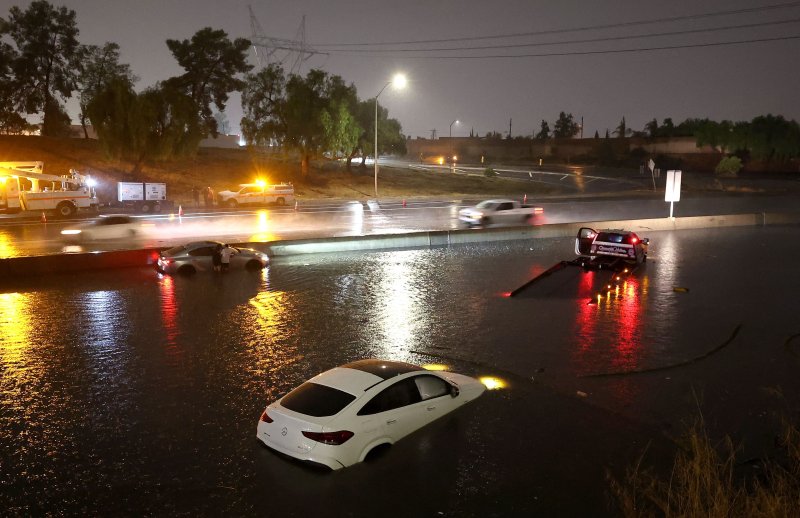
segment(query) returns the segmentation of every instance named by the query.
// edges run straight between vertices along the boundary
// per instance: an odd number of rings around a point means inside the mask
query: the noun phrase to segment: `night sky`
[[[182,72],[164,43],[167,38],[186,39],[205,26],[225,30],[231,38],[252,36],[248,4],[252,8],[266,36],[295,40],[304,14],[306,43],[329,55],[315,55],[302,63],[301,73],[319,67],[356,85],[360,99],[372,98],[397,71],[405,72],[410,84],[403,92],[385,90],[379,99],[410,137],[430,137],[432,129],[447,137],[452,120],[462,121],[452,127],[454,137],[507,131],[512,118],[511,135],[531,135],[545,118],[552,126],[560,111],[571,112],[579,123],[583,116],[585,137],[614,130],[624,115],[629,128],[640,131],[649,120],[671,117],[676,124],[689,117],[742,120],[769,113],[800,120],[800,64],[800,2],[725,0],[692,1],[684,0],[583,0],[537,1],[415,0],[399,1],[363,0],[246,0],[68,0],[51,4],[76,10],[81,43],[101,45],[108,40],[119,43],[123,60],[139,78],[137,91]],[[233,133],[238,132],[241,109],[238,95],[233,95],[225,111]],[[25,9],[30,2],[0,0],[0,16],[6,18],[12,4]],[[291,70],[294,57],[276,53]],[[750,11],[713,16],[709,14],[738,10]],[[689,46],[664,50],[645,49]],[[748,43],[717,45],[735,41]]]

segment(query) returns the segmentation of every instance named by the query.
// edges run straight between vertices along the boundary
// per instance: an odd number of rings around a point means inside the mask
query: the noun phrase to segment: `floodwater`
[[[767,438],[751,419],[779,406],[795,408],[797,396],[774,402],[758,391],[773,386],[788,394],[798,394],[796,345],[799,279],[795,272],[799,246],[796,226],[652,233],[649,262],[618,282],[607,272],[567,268],[512,296],[508,294],[560,260],[574,257],[572,239],[553,239],[461,247],[277,258],[262,273],[235,272],[174,278],[139,269],[24,280],[0,284],[0,507],[12,514],[205,514],[496,516],[532,513],[614,515],[605,505],[604,470],[634,461],[645,443],[666,430],[668,434],[700,404],[709,413],[717,430],[753,430]],[[369,356],[436,365],[474,376],[495,376],[506,388],[488,392],[474,403],[401,442],[376,461],[331,474],[309,470],[261,447],[255,438],[256,422],[263,406],[324,369]]]

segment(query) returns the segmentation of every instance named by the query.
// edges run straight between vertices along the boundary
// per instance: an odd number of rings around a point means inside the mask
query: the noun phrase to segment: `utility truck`
[[[53,175],[44,173],[44,164],[40,161],[22,161],[20,162],[0,162],[0,211],[7,213],[16,213],[22,211],[54,212],[59,217],[72,217],[81,209],[97,212],[99,206],[95,188],[95,182],[87,175],[80,174],[72,168],[67,175]]]
[[[231,208],[235,208],[241,205],[259,205],[276,204],[280,206],[287,204],[294,200],[294,189],[293,185],[285,183],[270,185],[260,181],[252,184],[240,184],[238,191],[225,190],[217,193],[219,204]]]

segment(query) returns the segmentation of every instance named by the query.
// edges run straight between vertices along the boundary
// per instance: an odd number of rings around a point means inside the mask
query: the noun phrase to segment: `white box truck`
[[[118,182],[118,192],[117,201],[125,208],[131,208],[137,212],[146,213],[158,213],[164,210],[169,210],[172,206],[172,202],[167,200],[167,191],[165,183],[136,182]]]

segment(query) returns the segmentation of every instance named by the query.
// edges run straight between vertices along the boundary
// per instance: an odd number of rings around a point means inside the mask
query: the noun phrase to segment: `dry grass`
[[[192,186],[210,186],[216,191],[235,188],[238,184],[251,182],[257,177],[265,177],[274,182],[293,182],[299,199],[366,199],[374,196],[374,176],[372,167],[363,168],[354,163],[349,172],[337,163],[320,163],[305,179],[301,175],[298,161],[241,149],[201,148],[195,157],[165,162],[145,163],[140,174],[131,175],[131,163],[111,160],[104,156],[96,141],[80,139],[57,139],[42,137],[0,136],[0,161],[44,161],[46,173],[63,174],[72,168],[94,175],[106,188],[97,189],[101,198],[113,197],[116,181],[155,181],[167,183],[170,197],[177,201],[188,200]],[[429,196],[486,197],[505,195],[521,197],[526,194],[530,197],[552,193],[554,189],[533,183],[476,176],[465,176],[442,173],[419,172],[381,167],[379,174],[379,193],[382,198],[408,198]]]
[[[728,436],[715,445],[709,437],[700,419],[689,431],[681,444],[669,477],[660,477],[651,470],[642,468],[640,458],[636,465],[628,469],[625,479],[622,483],[609,474],[608,478],[612,491],[625,517],[687,517],[732,518],[787,517],[800,515],[800,433],[796,427],[785,422],[782,434],[777,442],[779,456],[762,461],[758,477],[738,472],[737,450]]]

